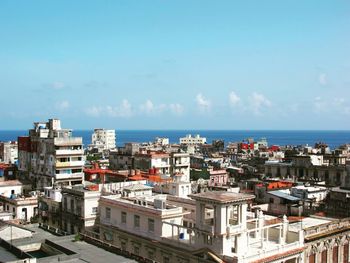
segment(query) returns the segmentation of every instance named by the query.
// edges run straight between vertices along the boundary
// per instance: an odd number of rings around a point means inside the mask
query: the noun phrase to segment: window
[[[111,217],[111,208],[107,207],[106,207],[105,211],[106,215],[106,219],[110,219]]]
[[[97,214],[98,210],[98,207],[93,207],[92,210],[92,214]]]
[[[150,232],[154,232],[154,226],[155,224],[154,219],[150,219],[149,217],[148,222],[148,231]]]
[[[134,215],[134,227],[140,227],[140,216],[136,215]]]
[[[343,262],[348,262],[349,256],[349,243],[347,243],[343,245]]]
[[[71,199],[70,202],[70,209],[73,213],[74,211],[74,199]]]
[[[332,256],[333,260],[333,263],[338,263],[338,246],[334,246],[336,247],[333,247],[333,258]]]
[[[122,212],[121,215],[121,223],[122,223],[126,224],[126,220],[127,216],[126,212]]]

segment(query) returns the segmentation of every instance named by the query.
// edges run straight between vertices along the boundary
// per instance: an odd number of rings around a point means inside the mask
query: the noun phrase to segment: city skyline
[[[54,118],[62,119],[66,126],[76,129],[91,129],[95,127],[103,127],[123,129],[151,129],[274,130],[350,130],[347,120],[350,114],[349,88],[350,82],[350,55],[349,51],[350,35],[350,4],[346,1],[310,1],[304,3],[292,1],[244,2],[221,1],[219,5],[212,1],[160,1],[144,2],[118,1],[88,2],[82,1],[36,2],[2,1],[0,5],[0,26],[3,40],[0,44],[0,86],[4,96],[0,108],[1,129],[27,129],[33,122]]]

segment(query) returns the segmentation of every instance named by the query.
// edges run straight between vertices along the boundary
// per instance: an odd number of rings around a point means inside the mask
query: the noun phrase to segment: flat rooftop
[[[210,192],[204,192],[202,193],[189,195],[189,197],[196,200],[203,201],[208,201],[214,203],[222,204],[231,203],[237,203],[251,200],[255,198],[255,196],[250,194],[237,193],[224,191],[214,191]]]
[[[136,263],[136,261],[107,251],[103,249],[83,241],[74,241],[74,235],[66,236],[56,236],[40,228],[36,224],[28,225],[24,227],[34,232],[33,237],[29,238],[19,239],[13,240],[13,246],[21,246],[41,242],[46,239],[60,246],[76,253],[76,256],[73,258],[69,258],[60,262],[67,262],[74,263],[79,262],[84,263],[88,262],[95,263],[116,262],[125,263]],[[0,262],[6,262],[20,259],[16,255],[5,249],[0,246]],[[40,258],[40,262],[46,263],[53,262],[53,257],[46,258]],[[55,258],[55,263],[57,260]]]
[[[305,229],[311,228],[316,226],[320,226],[332,222],[331,220],[320,218],[308,217],[304,217],[306,218],[302,218],[300,222],[291,223],[289,226],[289,230],[293,232],[298,232],[302,226],[302,229],[307,230]]]

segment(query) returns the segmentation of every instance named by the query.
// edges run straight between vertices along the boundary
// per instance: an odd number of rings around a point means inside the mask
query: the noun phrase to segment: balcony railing
[[[60,174],[55,174],[55,178],[59,180],[60,179],[65,179],[78,178],[83,177],[83,173],[58,173]]]
[[[56,151],[56,155],[82,155],[84,154],[84,150],[82,149],[59,149],[57,150]]]
[[[84,161],[75,161],[65,162],[61,162],[57,161],[56,164],[56,168],[66,167],[79,166],[84,166]]]

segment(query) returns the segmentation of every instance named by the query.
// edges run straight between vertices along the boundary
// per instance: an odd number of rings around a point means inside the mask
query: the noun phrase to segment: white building
[[[2,162],[8,164],[10,163],[13,164],[17,161],[18,157],[18,145],[16,141],[12,142],[11,141],[9,142],[0,142],[0,162]]]
[[[190,134],[189,134],[184,137],[180,138],[180,144],[188,145],[205,144],[206,142],[206,138],[204,137],[200,137],[200,135],[198,134],[194,136],[193,136]]]
[[[163,145],[161,146],[169,145],[169,138],[160,137],[156,137],[155,141],[153,142],[157,145]]]
[[[11,196],[15,196],[20,195],[23,193],[23,185],[20,181],[16,180],[11,180],[7,181],[4,181],[0,182],[0,195],[10,198]]]
[[[146,151],[148,152],[135,154],[134,159],[134,167],[135,169],[139,169],[144,171],[148,171],[150,169],[156,169],[156,171],[163,175],[170,176],[170,156],[168,153],[164,152]]]
[[[111,130],[103,129],[97,128],[99,129],[94,129],[94,133],[92,135],[92,140],[91,147],[99,149],[100,151],[114,149],[116,148],[116,137],[115,130]]]
[[[180,176],[182,182],[190,182],[190,156],[188,153],[174,152],[170,154],[171,171],[170,172],[172,176]]]
[[[289,222],[285,216],[281,221],[275,219],[271,220],[260,212],[255,214],[247,212],[248,204],[253,200],[254,196],[229,192],[208,192],[189,196],[193,199],[174,197],[169,197],[169,203],[166,196],[160,195],[151,197],[127,198],[119,196],[103,196],[100,200],[100,239],[138,256],[158,262],[209,262],[213,259],[217,262],[232,262],[243,263],[254,262],[293,263],[304,262],[303,252],[304,250],[303,231],[289,231]]]
[[[62,129],[60,120],[55,119],[51,119],[47,122],[40,122],[34,123],[34,129],[29,130],[29,136],[19,137],[19,161],[18,168],[21,174],[31,178],[35,181],[36,189],[42,189],[47,186],[52,186],[53,183],[66,185],[82,183],[84,178],[83,174],[84,156],[82,137],[72,137],[72,130],[68,129]]]
[[[301,199],[307,199],[316,203],[323,201],[326,197],[328,193],[328,191],[326,187],[315,186],[311,186],[299,185],[300,186],[295,186],[290,189],[291,191],[291,195],[297,197]]]
[[[0,204],[3,208],[4,209],[2,210],[13,214],[13,219],[17,219],[22,220],[25,222],[30,222],[31,218],[37,215],[38,213],[38,200],[36,195],[30,196],[29,197],[23,196],[11,196],[11,198],[1,195],[0,196]]]

